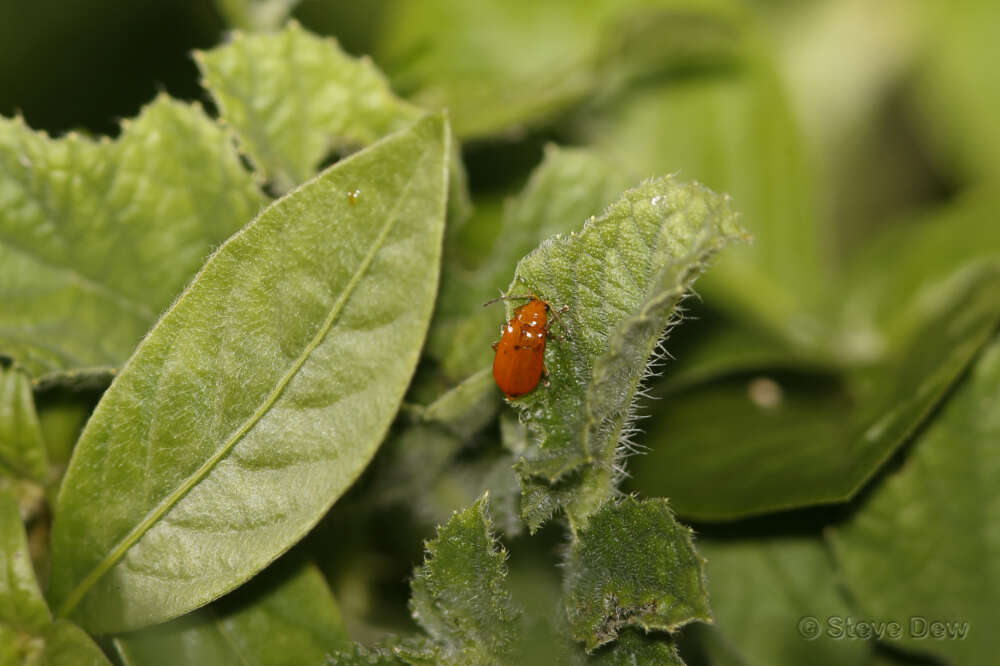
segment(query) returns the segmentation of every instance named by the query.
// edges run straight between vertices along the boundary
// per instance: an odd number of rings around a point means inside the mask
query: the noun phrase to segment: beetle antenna
[[[500,295],[483,303],[483,307],[486,307],[504,299],[504,295],[500,289]]]
[[[500,295],[484,303],[483,304],[483,308],[499,301],[514,300],[532,300],[538,298],[534,294],[524,295],[504,295],[501,290]]]

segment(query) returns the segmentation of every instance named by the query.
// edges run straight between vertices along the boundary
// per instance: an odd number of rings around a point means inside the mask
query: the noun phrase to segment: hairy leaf
[[[436,293],[447,180],[448,128],[442,117],[435,115],[338,164],[271,206],[219,250],[145,340],[102,398],[77,445],[60,494],[54,526],[50,597],[59,615],[73,614],[96,633],[135,629],[185,613],[238,586],[302,537],[366,466],[388,428],[415,367]],[[353,203],[344,193],[362,186],[366,196]]]
[[[95,141],[73,133],[57,140],[29,130],[20,119],[0,119],[0,303],[0,354],[10,356],[36,376],[76,368],[120,366],[213,249],[255,214],[264,200],[237,158],[227,135],[197,108],[158,97],[137,119],[123,122],[119,139]]]
[[[723,650],[735,652],[744,666],[835,666],[864,663],[871,646],[863,640],[853,640],[836,633],[839,621],[853,614],[843,597],[831,557],[818,536],[758,536],[754,538],[715,539],[699,538],[699,551],[708,559],[707,572],[711,587],[715,627],[704,629],[710,654]]]
[[[506,583],[505,552],[492,537],[492,525],[487,512],[487,500],[485,495],[469,508],[455,514],[426,545],[425,563],[416,569],[412,586],[411,610],[414,618],[430,635],[437,649],[438,664],[509,664],[518,647],[521,629],[520,611],[514,607]]]
[[[0,479],[7,477],[27,479],[37,482],[45,482],[48,472],[48,460],[29,379],[25,373],[18,368],[0,360]]]
[[[327,666],[405,666],[411,663],[394,652],[390,647],[382,646],[371,649],[355,644],[350,647],[331,654],[326,661]]]
[[[588,651],[614,640],[622,628],[632,626],[648,631],[655,630],[673,631],[694,620],[711,622],[703,560],[694,549],[691,538],[692,530],[676,522],[665,499],[637,500],[631,496],[608,502],[591,517],[587,527],[580,531],[570,547],[566,567],[564,602],[572,636],[585,644]]]
[[[1000,529],[1000,495],[996,492],[1000,479],[1000,342],[994,339],[977,361],[967,379],[952,394],[932,423],[919,435],[900,469],[889,471],[848,521],[831,532],[831,539],[845,582],[861,613],[867,617],[893,618],[906,625],[895,644],[906,649],[928,652],[957,664],[990,663],[996,656],[995,627],[1000,606]],[[947,623],[932,629],[931,622]]]
[[[482,308],[482,304],[493,297],[509,282],[512,266],[548,237],[578,229],[581,221],[598,214],[616,199],[627,186],[636,181],[624,169],[588,150],[561,148],[549,144],[541,163],[534,171],[522,192],[505,202],[498,234],[488,259],[471,270],[457,262],[447,263],[442,278],[442,287],[428,344],[428,353],[440,361],[446,376],[463,377],[488,364],[493,357],[488,343],[495,339],[502,315],[496,307]]]
[[[647,443],[652,452],[636,460],[631,487],[644,493],[667,495],[680,515],[703,520],[724,520],[788,508],[845,501],[854,495],[930,413],[993,333],[1000,317],[1000,266],[980,263],[956,274],[917,299],[923,324],[879,363],[846,370],[839,375],[773,374],[729,377],[671,397],[659,404],[655,418],[648,423]]]
[[[614,642],[601,648],[579,663],[597,666],[636,666],[640,665],[677,666],[685,666],[672,642],[662,636],[645,634],[634,628],[622,629]]]
[[[727,199],[697,184],[683,184],[665,176],[628,191],[600,217],[589,219],[580,232],[553,238],[520,261],[508,294],[537,294],[556,308],[570,308],[553,328],[553,335],[564,334],[567,340],[553,340],[546,346],[546,360],[552,384],[514,401],[535,442],[525,450],[518,467],[526,490],[525,514],[533,530],[555,504],[565,507],[574,526],[584,524],[587,515],[613,494],[619,470],[620,443],[628,441],[630,409],[647,367],[668,326],[678,319],[677,306],[712,255],[730,241],[743,237]],[[508,304],[508,316],[517,305]]]
[[[182,663],[192,666],[289,666],[321,663],[326,654],[347,647],[350,643],[341,620],[339,609],[321,573],[313,563],[285,559],[235,592],[204,608],[170,622],[116,638],[115,646],[125,666],[166,666]]]
[[[412,123],[421,114],[420,110],[393,95],[385,78],[367,58],[355,59],[342,52],[333,39],[314,36],[293,22],[277,33],[250,35],[237,32],[228,44],[195,55],[207,86],[219,107],[223,120],[234,129],[243,147],[261,174],[281,192],[311,177],[322,160],[331,152],[353,150]],[[343,193],[358,191],[361,199],[374,195],[370,184],[359,182]]]

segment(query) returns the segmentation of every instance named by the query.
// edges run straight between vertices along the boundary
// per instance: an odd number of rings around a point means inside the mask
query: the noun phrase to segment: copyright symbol
[[[803,616],[799,621],[797,626],[798,632],[801,636],[807,640],[814,640],[819,637],[821,627],[819,622],[814,616]]]

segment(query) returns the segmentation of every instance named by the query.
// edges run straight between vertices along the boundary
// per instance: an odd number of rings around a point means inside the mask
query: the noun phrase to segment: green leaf
[[[337,605],[319,569],[310,562],[286,558],[244,587],[204,608],[165,624],[117,637],[114,644],[125,666],[153,666],[183,663],[190,665],[278,666],[321,663],[326,655],[350,645]]]
[[[424,107],[448,107],[454,119],[457,137],[478,138],[541,124],[605,87],[617,84],[620,79],[690,62],[696,55],[713,60],[716,49],[729,54],[737,6],[729,2],[659,2],[595,0],[568,6],[561,4],[491,0],[469,3],[458,0],[430,0],[419,3],[398,3],[386,15],[376,41],[375,56],[398,88]]]
[[[439,528],[436,537],[426,543],[425,563],[415,570],[410,606],[414,618],[430,635],[437,650],[437,663],[461,665],[511,663],[519,644],[521,625],[520,611],[514,607],[506,585],[505,550],[492,538],[492,524],[487,512],[487,496],[485,495],[469,508],[454,514],[447,524]]]
[[[78,443],[66,475],[56,511],[50,596],[60,615],[74,614],[95,634],[135,629],[185,613],[238,586],[302,537],[364,469],[386,432],[415,368],[436,293],[447,181],[448,127],[440,116],[433,116],[341,162],[271,206],[218,251],[145,340],[101,400]],[[352,205],[342,193],[361,184],[368,196]]]
[[[445,429],[460,440],[466,440],[480,430],[494,418],[497,412],[499,392],[494,383],[490,369],[484,368],[448,391],[422,410],[420,420],[424,423],[433,423]]]
[[[419,109],[393,96],[385,78],[368,58],[356,59],[344,54],[333,39],[315,37],[293,22],[278,33],[249,35],[236,32],[228,44],[195,55],[207,87],[218,106],[223,120],[231,126],[260,174],[282,193],[311,177],[322,160],[331,152],[353,150],[409,125],[422,114]],[[360,202],[377,195],[370,182],[344,183],[343,198],[356,191]]]
[[[295,17],[311,30],[319,34],[335,35],[348,53],[372,53],[374,34],[384,20],[385,14],[395,4],[395,0],[369,0],[364,3],[334,2],[306,2],[299,4],[295,11]]]
[[[1000,523],[1000,447],[1000,340],[994,339],[927,428],[919,435],[900,468],[887,472],[846,523],[830,533],[835,556],[849,590],[863,616],[894,619],[904,625],[901,637],[889,643],[910,650],[928,652],[957,664],[991,663],[996,656],[995,628],[1000,606],[1000,544],[995,527]],[[931,622],[943,622],[941,636],[932,633]]]
[[[627,666],[648,665],[669,666],[685,666],[672,642],[661,636],[644,634],[636,629],[628,628],[620,631],[616,641],[596,651],[581,663],[597,666]]]
[[[48,461],[33,397],[30,380],[20,369],[0,360],[0,479],[7,477],[27,479],[41,483],[46,481],[48,473]]]
[[[854,615],[842,596],[831,557],[821,540],[814,536],[759,536],[755,538],[699,538],[699,550],[708,559],[707,572],[711,587],[715,626],[705,630],[710,655],[722,650],[736,652],[744,666],[835,666],[864,663],[871,649],[868,641],[847,639],[835,633],[838,620]]]
[[[474,501],[482,493],[483,487],[465,488],[458,479],[469,475],[456,473],[454,463],[461,450],[496,416],[500,397],[490,371],[487,367],[446,392],[428,406],[409,406],[407,423],[396,429],[383,446],[376,468],[376,488],[372,493],[380,504],[404,504],[433,525],[448,519],[452,512]]]
[[[372,649],[356,644],[349,648],[336,652],[329,656],[326,663],[330,666],[406,666],[409,662],[398,655],[389,647],[382,646]]]
[[[24,528],[17,506],[10,494],[0,491],[0,565],[0,628],[7,631],[36,633],[51,622],[51,617],[38,585],[28,549]]]
[[[905,341],[926,318],[927,309],[937,307],[947,292],[941,288],[956,271],[982,260],[1000,259],[1000,225],[994,224],[996,210],[1000,204],[994,187],[985,187],[967,191],[944,207],[890,228],[867,244],[846,271],[843,302],[843,329],[854,338],[847,343],[855,351],[854,356],[875,358]]]
[[[502,323],[498,308],[482,308],[482,304],[495,296],[509,280],[512,266],[545,239],[560,233],[568,233],[579,227],[580,221],[598,214],[616,199],[627,186],[635,181],[626,170],[590,151],[579,149],[561,148],[551,144],[546,147],[543,161],[535,170],[521,193],[505,202],[499,231],[489,258],[474,268],[468,268],[457,262],[446,263],[439,300],[428,344],[428,353],[440,362],[446,376],[463,377],[489,364],[493,358],[489,343]]]
[[[267,31],[279,28],[290,15],[292,11],[301,0],[215,0],[216,7],[223,16],[230,26],[244,30],[259,31]]]
[[[61,482],[76,443],[101,394],[96,391],[79,391],[69,390],[62,387],[53,387],[39,391],[36,387],[35,395],[39,424],[45,446],[49,466],[44,486],[45,497],[49,507],[55,507]],[[62,376],[72,375],[74,371],[70,371]]]
[[[216,245],[253,217],[264,200],[241,165],[228,137],[198,108],[159,97],[134,120],[122,122],[122,134],[116,141],[95,141],[73,133],[57,140],[29,130],[20,119],[0,119],[0,303],[0,354],[8,355],[36,376],[77,368],[120,366]]]
[[[683,326],[670,335],[670,361],[656,387],[656,393],[665,395],[677,393],[690,387],[738,373],[786,371],[831,371],[837,367],[818,366],[813,357],[798,353],[781,340],[766,332],[745,326],[743,322],[730,319],[694,304]]]
[[[666,329],[678,319],[677,306],[712,255],[730,241],[743,237],[727,199],[697,184],[681,184],[671,177],[662,177],[628,191],[600,217],[589,219],[580,232],[553,238],[520,261],[508,294],[537,294],[557,308],[569,306],[553,333],[566,334],[566,341],[554,340],[546,346],[546,361],[552,384],[513,401],[535,442],[525,450],[518,466],[526,491],[524,515],[533,531],[556,504],[565,508],[574,527],[584,524],[587,516],[612,495],[620,473],[620,459],[628,447],[630,409],[648,366]],[[508,303],[508,317],[515,306]]]
[[[536,122],[578,100],[596,84],[586,60],[597,45],[599,26],[588,11],[567,11],[567,7],[528,2],[480,2],[474,4],[443,0],[414,4],[402,3],[388,15],[376,45],[375,57],[402,91],[413,92],[415,101],[423,106],[448,107],[455,121],[456,135],[463,138],[490,135],[524,122]]]
[[[1000,174],[1000,129],[995,121],[1000,109],[1000,83],[997,79],[993,65],[1000,56],[1000,50],[993,27],[1000,21],[1000,8],[989,0],[962,0],[947,7],[928,1],[919,5],[926,25],[922,67],[916,73],[914,90],[920,113],[915,115],[926,135],[932,140],[937,156],[961,176],[970,179],[980,178],[994,183]]]
[[[67,466],[75,445],[99,395],[59,390],[53,390],[36,394],[39,423],[50,464],[54,466]]]
[[[38,663],[44,666],[63,666],[70,663],[76,666],[110,666],[110,663],[104,654],[84,630],[73,623],[63,619],[59,619],[47,626],[41,634],[45,647],[39,658]]]
[[[652,451],[635,462],[631,487],[644,493],[667,495],[680,515],[701,520],[725,520],[783,509],[844,501],[854,496],[935,407],[993,333],[1000,317],[1000,264],[979,264],[957,273],[917,299],[923,325],[878,363],[846,370],[840,375],[771,374],[731,377],[675,395],[663,402],[648,425],[646,442]]]
[[[729,193],[739,205],[743,222],[754,238],[753,244],[729,251],[698,286],[706,302],[806,350],[815,350],[828,343],[830,312],[822,310],[829,277],[817,216],[813,210],[810,176],[779,77],[766,57],[757,50],[747,50],[742,66],[706,72],[699,76],[679,75],[657,85],[640,87],[580,123],[581,136],[611,156],[634,166],[641,174],[678,173],[685,179],[696,179],[716,191]]]
[[[39,664],[56,666],[69,663],[85,665],[96,664],[108,664],[100,650],[83,631],[71,623],[61,620],[54,623],[38,585],[29,552],[23,525],[16,504],[8,494],[0,490],[0,664]]]
[[[703,560],[695,550],[691,540],[692,530],[676,522],[665,499],[638,500],[629,496],[616,501],[607,502],[591,517],[587,527],[579,532],[569,549],[564,584],[564,601],[572,636],[585,644],[590,651],[615,639],[623,627],[673,631],[693,621],[711,622]]]

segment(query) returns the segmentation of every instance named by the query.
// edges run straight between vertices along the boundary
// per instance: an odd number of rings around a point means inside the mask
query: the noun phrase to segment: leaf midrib
[[[357,269],[332,307],[321,327],[290,368],[280,379],[270,394],[240,428],[204,463],[171,493],[115,546],[108,555],[91,570],[71,592],[60,606],[57,615],[65,618],[77,606],[92,586],[120,560],[128,550],[188,493],[192,488],[203,480],[212,470],[259,421],[274,405],[284,390],[329,332],[354,289],[367,270],[398,220],[397,213],[409,190],[418,171],[414,170],[388,215],[386,222]],[[413,165],[421,160],[415,159]]]

